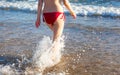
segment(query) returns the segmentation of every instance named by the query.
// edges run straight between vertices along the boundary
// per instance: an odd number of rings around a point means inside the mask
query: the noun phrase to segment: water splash
[[[17,62],[19,63],[16,63],[5,65],[0,65],[0,75],[42,75],[42,74],[46,68],[51,67],[55,65],[60,62],[61,56],[62,55],[61,51],[64,50],[64,39],[62,38],[57,42],[52,43],[52,39],[51,41],[50,37],[44,36],[42,40],[40,41],[39,42],[36,47],[36,49],[33,53],[33,57],[29,60],[24,56],[22,56],[22,60],[19,60],[18,58]],[[60,75],[62,74],[63,75],[63,73],[60,73]],[[49,75],[51,74],[50,72]],[[15,65],[17,64],[17,66]],[[28,65],[29,63],[29,67]]]
[[[17,70],[14,69],[10,66],[12,65],[5,65],[7,66],[0,65],[0,75],[16,75],[17,74],[18,75],[17,72],[18,74]]]
[[[59,41],[52,43],[52,41],[49,37],[45,36],[44,37],[38,44],[36,48],[36,52],[35,50],[34,52],[32,60],[32,63],[34,68],[38,70],[36,71],[39,71],[39,74],[41,72],[42,73],[45,69],[46,68],[56,65],[59,61],[60,63],[61,56],[61,54],[62,56],[61,51],[65,49],[63,49],[64,47],[64,40],[62,37]]]

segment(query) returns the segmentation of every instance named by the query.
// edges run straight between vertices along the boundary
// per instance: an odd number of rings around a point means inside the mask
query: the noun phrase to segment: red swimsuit
[[[58,16],[62,14],[61,19],[65,20],[65,16],[63,12],[50,12],[46,13],[43,13],[43,21],[49,24],[52,24],[53,25],[56,20],[57,20]]]

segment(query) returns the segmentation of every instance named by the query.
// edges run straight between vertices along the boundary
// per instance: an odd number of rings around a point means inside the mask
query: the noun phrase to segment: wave
[[[73,7],[75,11],[78,15],[84,15],[88,16],[86,15],[91,16],[108,16],[117,17],[118,16],[119,18],[120,14],[120,8],[111,6],[111,7],[102,6],[90,5],[84,5],[78,4],[80,5],[77,4],[75,5],[73,5]]]
[[[9,57],[0,57],[4,60],[0,60],[6,63],[2,63],[3,65],[0,64],[0,75],[44,75],[42,74],[46,68],[51,67],[57,64],[61,61],[62,53],[62,52],[64,49],[64,37],[60,38],[60,40],[56,42],[52,43],[52,39],[51,41],[50,37],[46,36],[44,36],[42,40],[38,43],[35,51],[33,51],[33,55],[31,59],[27,59],[25,56],[20,59],[19,58],[11,57],[7,58]],[[8,62],[10,61],[11,63]],[[61,74],[64,75],[66,74]]]
[[[36,11],[37,9],[37,2],[33,2],[23,1],[18,1],[12,2],[0,1],[0,8],[7,9],[18,10],[31,11]]]
[[[113,4],[114,5],[110,6],[110,2],[108,3],[103,4],[105,5],[86,5],[78,3],[71,3],[72,7],[75,11],[77,15],[86,16],[105,16],[116,17],[120,17],[120,2],[112,2]],[[28,12],[28,11],[32,12],[36,12],[37,10],[37,1],[0,1],[0,8],[3,9],[15,10],[19,11],[17,10],[24,11]],[[66,10],[65,6],[64,9],[65,13],[69,14],[67,13],[69,13],[68,10]]]

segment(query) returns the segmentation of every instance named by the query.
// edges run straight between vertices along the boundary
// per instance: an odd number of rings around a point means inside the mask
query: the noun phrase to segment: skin
[[[40,26],[42,13],[44,13],[48,12],[46,13],[51,12],[64,12],[63,9],[62,4],[61,6],[61,2],[63,2],[64,6],[68,9],[71,15],[75,20],[76,16],[76,15],[70,5],[69,1],[67,0],[38,0],[38,4],[37,17],[35,24],[37,28]],[[53,32],[53,42],[58,40],[62,34],[64,26],[64,20],[60,18],[62,15],[59,15],[59,16],[56,21],[55,21],[53,25],[47,24],[47,25]],[[44,3],[44,8],[43,6]]]

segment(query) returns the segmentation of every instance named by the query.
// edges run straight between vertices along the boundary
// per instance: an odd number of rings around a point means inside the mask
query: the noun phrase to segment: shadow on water
[[[15,69],[19,71],[22,70],[20,71],[24,71],[26,67],[30,65],[31,64],[30,61],[31,60],[29,60],[25,57],[20,58],[22,57],[20,57],[12,56],[6,55],[8,56],[0,56],[0,65],[5,66],[9,66],[13,69]],[[7,68],[6,67],[6,69],[7,69]]]

